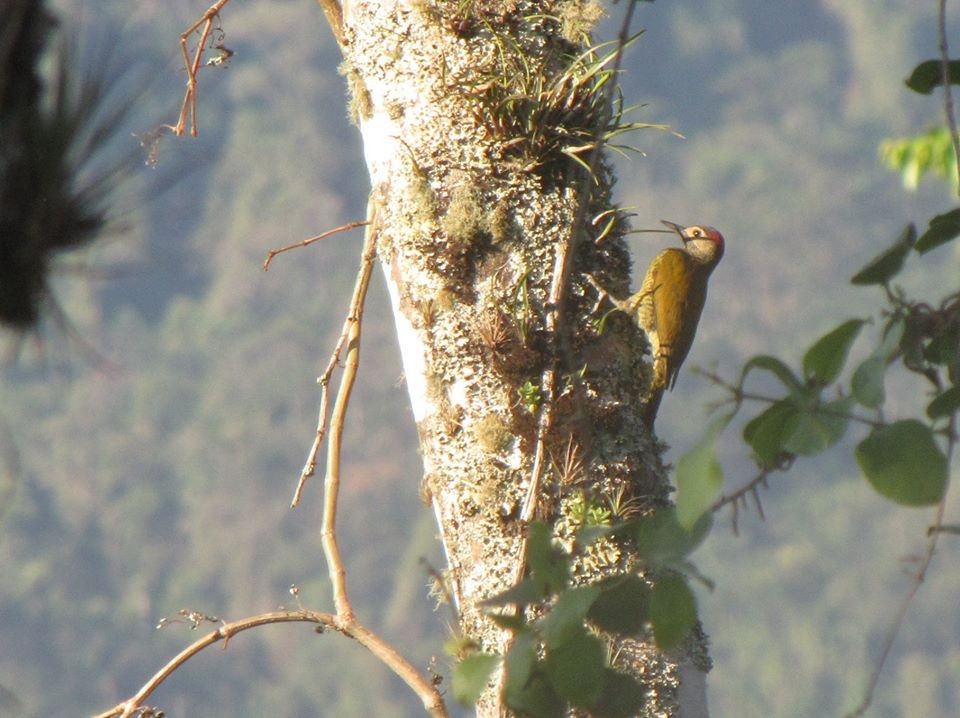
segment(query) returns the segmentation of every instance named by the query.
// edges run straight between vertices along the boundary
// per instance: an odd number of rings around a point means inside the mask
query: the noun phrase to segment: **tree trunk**
[[[423,492],[433,504],[449,564],[445,577],[460,614],[462,632],[489,652],[503,652],[508,636],[485,617],[478,602],[516,583],[524,529],[524,504],[533,479],[538,444],[543,446],[536,514],[554,522],[557,539],[570,541],[586,505],[603,508],[619,519],[666,503],[668,487],[655,443],[642,419],[642,399],[651,379],[648,349],[643,333],[623,314],[610,315],[601,334],[596,324],[609,305],[600,306],[588,276],[622,296],[628,287],[630,260],[622,239],[623,223],[610,203],[610,174],[602,165],[593,176],[571,158],[595,132],[606,90],[576,78],[585,72],[575,60],[586,48],[561,36],[580,4],[477,0],[473,3],[373,0],[344,5],[343,47],[353,109],[362,132],[379,238],[377,248],[390,290],[405,372],[424,462]],[[647,637],[618,645],[615,667],[642,680],[650,696],[643,715],[679,716],[678,702],[690,690],[696,699],[682,709],[685,718],[706,715],[702,670],[694,669],[688,682],[680,668],[705,650],[692,640],[681,655],[662,655]],[[637,567],[635,557],[624,547],[603,540],[577,564],[578,582]],[[478,707],[479,716],[498,716],[496,692],[489,690]],[[587,203],[580,232],[574,232],[580,201]],[[563,23],[543,17],[562,10],[569,14]]]

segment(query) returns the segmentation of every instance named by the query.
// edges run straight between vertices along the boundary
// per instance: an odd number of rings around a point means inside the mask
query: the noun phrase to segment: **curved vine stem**
[[[861,702],[854,710],[847,714],[847,718],[854,718],[864,715],[871,705],[883,669],[890,655],[893,645],[905,619],[909,606],[925,579],[935,553],[943,522],[949,488],[949,484],[936,510],[933,524],[928,533],[926,548],[913,575],[911,584],[900,603],[887,631],[882,648],[870,677]],[[950,62],[946,34],[946,0],[939,0],[938,29],[941,66],[941,77],[944,93],[944,109],[957,163],[958,183],[960,188],[960,143],[953,104],[950,79]],[[949,471],[952,462],[957,440],[957,414],[953,413],[950,419],[947,435],[946,463]]]
[[[928,532],[926,548],[919,560],[919,564],[911,579],[911,584],[901,601],[885,635],[884,642],[871,675],[861,703],[851,712],[845,718],[856,718],[865,714],[870,706],[883,669],[890,655],[894,643],[901,628],[910,604],[923,583],[936,551],[938,540],[942,532],[939,530],[943,523],[950,483],[935,511],[934,522]],[[957,440],[957,419],[955,414],[951,417],[948,435],[946,457],[948,467],[951,465]]]
[[[958,194],[960,194],[960,137],[958,133],[952,96],[950,77],[950,62],[946,31],[946,0],[939,0],[938,27],[941,68],[941,76],[944,94],[944,106],[946,118],[953,146],[956,163],[958,186]]]
[[[127,718],[142,707],[147,698],[168,678],[179,668],[207,647],[223,641],[223,648],[226,648],[231,637],[242,632],[265,625],[292,622],[310,622],[322,627],[341,630],[337,625],[337,619],[333,614],[300,610],[265,613],[223,624],[219,628],[185,648],[158,671],[130,698],[93,718],[112,718],[116,716]]]

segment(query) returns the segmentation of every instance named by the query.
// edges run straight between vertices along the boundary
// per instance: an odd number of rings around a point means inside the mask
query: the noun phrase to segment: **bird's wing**
[[[670,388],[675,382],[680,366],[689,350],[691,337],[687,337],[689,327],[684,327],[685,318],[689,321],[690,284],[694,273],[689,256],[682,249],[670,248],[659,253],[652,262],[641,286],[637,320],[650,338],[654,358],[655,386]]]

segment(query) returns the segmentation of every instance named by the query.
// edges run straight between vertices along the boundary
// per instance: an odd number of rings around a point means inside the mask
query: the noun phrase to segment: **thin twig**
[[[331,414],[324,491],[323,522],[321,532],[323,548],[327,560],[337,615],[346,620],[353,621],[353,611],[346,594],[345,573],[336,538],[336,514],[339,495],[342,440],[347,409],[359,366],[359,357],[363,307],[376,255],[376,245],[378,229],[375,219],[376,206],[371,202],[371,223],[367,229],[361,260],[361,264],[347,316],[347,350],[343,374]]]
[[[376,254],[376,230],[375,217],[371,216],[363,250],[361,266],[351,302],[347,323],[349,330],[343,334],[331,361],[331,367],[335,365],[341,348],[346,340],[348,348],[344,373],[332,414],[323,515],[322,543],[333,588],[336,615],[303,610],[273,612],[222,625],[219,629],[192,644],[172,659],[145,684],[135,695],[95,718],[129,718],[161,683],[188,660],[205,648],[223,640],[225,648],[232,635],[265,624],[300,621],[312,622],[337,631],[356,640],[378,658],[417,694],[429,715],[439,718],[449,718],[443,698],[431,681],[422,675],[391,645],[358,622],[346,593],[345,572],[336,539],[336,511],[340,480],[340,456],[346,411],[359,364],[360,331],[363,306]]]
[[[345,321],[340,335],[332,353],[327,366],[317,381],[321,388],[320,403],[316,433],[305,464],[301,472],[291,503],[291,509],[299,504],[306,481],[314,475],[319,449],[326,434],[327,426],[327,412],[329,404],[329,382],[334,371],[338,365],[342,349],[347,340],[352,323],[349,316]]]
[[[313,237],[276,249],[269,250],[263,264],[263,270],[267,272],[274,257],[278,254],[299,248],[308,246],[313,243],[339,232],[351,230],[369,224],[369,220],[363,220],[361,221],[354,221],[326,231]]]
[[[336,615],[301,610],[299,611],[281,611],[262,614],[223,624],[216,630],[198,640],[180,652],[165,665],[130,698],[107,711],[97,715],[95,718],[111,718],[117,716],[127,718],[133,714],[156,689],[175,671],[193,657],[209,646],[222,641],[225,647],[232,636],[247,630],[270,624],[290,622],[308,622],[339,631]]]
[[[912,577],[912,582],[901,602],[887,631],[881,651],[870,677],[861,703],[851,712],[845,718],[856,718],[865,714],[870,706],[883,669],[889,657],[896,638],[901,628],[910,604],[924,581],[935,553],[938,540],[941,533],[939,529],[943,522],[947,500],[946,490],[936,510],[934,523],[928,533],[926,549],[920,560],[919,567]],[[946,454],[946,464],[948,468],[951,464],[956,444],[957,415],[953,414],[950,419],[950,428]]]
[[[535,517],[538,504],[545,452],[545,443],[552,424],[559,356],[557,341],[559,321],[559,305],[563,300],[564,266],[568,264],[567,257],[571,242],[564,242],[558,249],[552,275],[549,304],[550,308],[545,319],[546,334],[551,337],[553,356],[549,366],[544,373],[542,381],[544,389],[539,418],[534,460],[530,482],[521,513],[522,525],[528,525]],[[522,552],[515,581],[522,578],[523,568]]]
[[[613,98],[612,93],[597,124],[597,137],[590,154],[587,171],[579,188],[576,207],[570,233],[557,250],[553,269],[545,323],[546,334],[549,339],[550,362],[542,376],[543,396],[538,423],[536,444],[530,482],[522,509],[522,523],[524,527],[534,518],[539,502],[545,452],[546,439],[552,427],[556,384],[561,352],[568,354],[566,326],[563,320],[564,304],[572,270],[571,257],[575,254],[587,216],[587,211],[591,190],[590,180],[596,176],[604,145],[602,128],[606,126],[612,108]],[[628,38],[635,2],[628,0],[619,35],[612,73],[615,79],[619,74],[623,53]],[[525,573],[526,533],[525,529],[520,536],[514,582],[519,582]],[[496,679],[497,691],[501,691],[506,674],[502,664]],[[509,634],[505,638],[502,652],[505,656],[513,639]]]
[[[788,397],[777,397],[745,391],[742,384],[735,385],[725,380],[719,374],[694,367],[691,371],[707,379],[731,394],[730,400],[739,408],[744,401],[755,401],[770,404],[774,404]],[[885,426],[885,422],[860,415],[855,413],[842,411],[820,405],[811,411],[818,414],[851,420],[875,428],[881,428]]]
[[[380,638],[361,626],[345,622],[333,614],[300,609],[296,611],[280,611],[261,614],[228,623],[224,623],[216,630],[196,641],[174,657],[141,687],[135,695],[93,718],[129,718],[165,680],[188,661],[205,649],[222,641],[225,649],[232,637],[242,632],[262,626],[280,623],[303,622],[318,624],[318,633],[326,629],[334,630],[357,641],[404,678],[395,666],[396,652]],[[439,717],[447,715],[445,710],[436,710],[432,696],[430,703],[425,700],[424,704],[430,714]],[[436,699],[443,702],[437,693]]]
[[[763,521],[765,518],[758,491],[760,487],[766,487],[767,478],[775,471],[784,470],[789,467],[790,461],[781,466],[769,467],[762,468],[755,477],[731,494],[723,494],[710,506],[709,511],[714,513],[727,505],[732,505],[732,526],[734,534],[738,536],[738,513],[741,506],[747,507],[747,497],[751,496],[754,500],[758,514]]]
[[[353,298],[337,342],[324,371],[317,380],[321,389],[320,404],[317,427],[313,443],[308,453],[308,457],[302,470],[291,503],[291,509],[299,504],[306,481],[314,474],[319,450],[327,431],[327,415],[329,404],[329,383],[334,371],[339,364],[341,352],[350,335],[352,327],[356,324],[354,308],[361,281],[364,277],[369,281],[369,266],[372,266],[372,259],[367,260],[367,248],[365,244],[361,267],[359,271]],[[361,222],[351,223],[357,226],[371,224],[369,219]],[[324,234],[328,234],[343,228],[338,228]],[[294,247],[299,245],[292,245],[279,251]],[[364,293],[367,287],[363,287]]]
[[[337,0],[317,0],[340,47],[344,47],[345,41],[343,26],[343,21],[342,8],[340,4]]]
[[[939,34],[939,47],[941,55],[941,73],[944,95],[945,114],[953,145],[956,163],[958,186],[958,193],[960,193],[960,139],[957,128],[952,97],[952,92],[950,78],[950,63],[946,32],[946,0],[940,0],[939,5],[938,30]]]

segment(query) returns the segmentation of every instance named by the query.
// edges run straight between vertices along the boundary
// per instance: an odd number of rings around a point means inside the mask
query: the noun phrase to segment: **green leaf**
[[[944,495],[948,476],[946,458],[936,443],[931,429],[917,420],[904,420],[876,429],[856,447],[855,456],[865,476],[877,492],[899,504],[910,506],[920,506],[938,503]]]
[[[563,701],[553,689],[547,677],[541,672],[537,671],[531,675],[528,681],[511,691],[505,691],[505,700],[507,704],[516,714],[525,718],[560,718],[565,715],[565,706]]]
[[[917,238],[916,228],[911,222],[892,246],[873,259],[851,278],[851,284],[859,285],[886,284],[901,271],[906,256],[915,243]]]
[[[492,672],[501,659],[497,656],[483,653],[478,653],[465,658],[454,665],[452,675],[452,690],[455,700],[462,705],[474,705],[487,684]]]
[[[875,353],[889,359],[899,350],[906,323],[902,317],[894,316],[889,322],[884,329],[882,340]]]
[[[851,382],[851,390],[856,401],[865,407],[873,409],[881,407],[885,400],[885,393],[884,382],[888,361],[887,357],[875,354],[862,362],[854,372]]]
[[[603,689],[606,651],[601,639],[582,628],[580,632],[558,647],[548,650],[545,663],[546,673],[551,685],[558,695],[578,707],[588,707],[599,699]]]
[[[648,584],[637,575],[630,574],[609,579],[599,585],[603,591],[591,606],[587,616],[588,620],[603,631],[625,635],[634,635],[642,629],[647,619],[651,590]]]
[[[526,563],[530,572],[530,577],[542,595],[546,596],[562,590],[569,583],[569,568],[565,556],[561,550],[553,544],[550,526],[542,521],[531,522],[528,531],[526,558]]]
[[[931,94],[936,87],[943,84],[942,61],[938,59],[924,61],[916,66],[909,77],[905,80],[905,84],[912,90],[921,94]],[[948,62],[948,80],[950,84],[960,84],[960,61],[952,60]]]
[[[783,399],[773,404],[746,424],[743,431],[744,441],[751,446],[756,457],[761,465],[765,467],[776,466],[781,460],[786,452],[785,445],[791,420],[800,409],[793,399]]]
[[[715,499],[723,483],[723,476],[721,468],[716,458],[715,445],[718,437],[732,419],[733,414],[724,414],[711,421],[699,443],[679,458],[676,469],[676,481],[677,489],[676,508],[678,521],[685,530],[691,528],[703,513],[707,511]]]
[[[669,561],[683,558],[690,554],[706,537],[712,524],[712,513],[705,514],[688,530],[683,528],[678,521],[675,507],[669,506],[657,509],[654,513],[631,522],[635,528],[635,537],[639,554],[644,558],[655,561]]]
[[[537,642],[532,630],[523,630],[516,633],[504,661],[506,676],[504,686],[504,691],[507,696],[521,693],[524,686],[528,684],[537,662]]]
[[[950,416],[960,408],[960,385],[955,385],[941,393],[930,402],[926,410],[928,417],[932,419],[942,418]]]
[[[544,642],[548,649],[556,648],[582,631],[584,620],[592,604],[601,594],[600,586],[588,585],[573,588],[563,591],[556,602],[540,622],[541,632]]]
[[[919,135],[901,138],[892,138],[882,141],[879,148],[881,159],[888,168],[900,174],[904,188],[911,191],[916,190],[922,177],[929,171],[949,181],[955,190],[957,185],[956,170],[957,162],[949,129],[944,126],[937,126]]]
[[[854,401],[850,398],[845,398],[811,409],[803,409],[792,414],[785,423],[785,438],[783,448],[788,453],[806,456],[819,454],[840,440],[845,432],[849,421],[848,415]]]
[[[813,380],[818,386],[827,386],[836,380],[843,368],[852,345],[865,322],[859,319],[851,319],[838,326],[819,339],[805,354],[803,360],[804,373],[808,379]]]
[[[945,327],[931,339],[924,350],[924,358],[931,363],[949,367],[957,364],[960,359],[960,328],[954,327]]]
[[[773,373],[791,393],[804,393],[805,387],[798,377],[782,361],[775,357],[767,355],[759,355],[753,357],[744,365],[741,376],[741,385],[751,369],[762,369]]]
[[[646,703],[647,698],[645,688],[633,677],[608,668],[604,672],[604,683],[603,692],[599,701],[590,708],[590,715],[594,718],[629,718],[640,714],[642,708]]]
[[[960,234],[960,209],[956,209],[944,214],[936,216],[930,220],[929,227],[925,233],[919,238],[915,247],[916,251],[922,254],[927,252],[942,244],[952,240]]]
[[[493,611],[487,611],[486,616],[495,624],[501,628],[510,631],[515,632],[524,628],[527,624],[526,617],[523,612],[518,613],[506,612],[500,613]],[[508,605],[514,602],[510,601],[502,605]]]
[[[904,363],[909,366],[923,364],[923,343],[926,337],[926,319],[918,313],[913,313],[904,320],[904,330],[901,336],[899,350],[902,354]]]
[[[663,650],[670,650],[678,645],[697,621],[696,602],[695,596],[684,579],[678,576],[665,576],[656,583],[653,589],[650,605],[650,618],[656,643]]]

